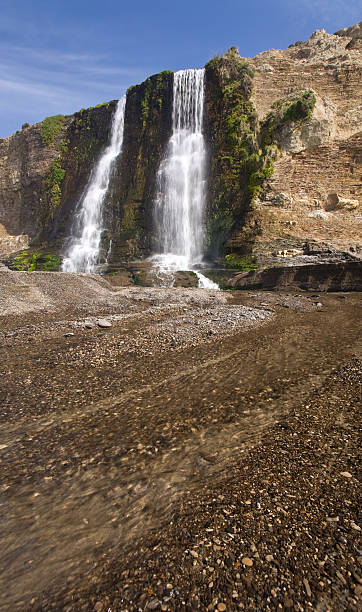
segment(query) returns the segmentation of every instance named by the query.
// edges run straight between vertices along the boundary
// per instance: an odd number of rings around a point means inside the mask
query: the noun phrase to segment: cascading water
[[[202,131],[203,123],[204,93],[204,69],[189,69],[179,71],[174,74],[172,132],[167,148],[166,154],[160,166],[157,177],[157,191],[154,212],[159,253],[151,258],[156,264],[163,284],[172,286],[176,270],[189,270],[201,263],[204,237],[203,220],[205,201],[206,173],[206,147]],[[219,288],[216,284],[197,272],[200,287],[209,288]]]
[[[126,96],[119,100],[113,119],[111,131],[111,141],[96,165],[87,188],[80,202],[73,226],[73,235],[61,268],[63,272],[73,272],[78,273],[83,272],[92,273],[96,271],[99,259],[103,226],[103,205],[108,190],[113,164],[115,160],[121,152],[123,140],[125,104]]]

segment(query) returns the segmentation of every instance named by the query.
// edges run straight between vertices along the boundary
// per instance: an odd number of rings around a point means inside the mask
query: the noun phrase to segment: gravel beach
[[[0,270],[1,411],[0,416],[1,497],[0,610],[29,611],[243,610],[358,611],[362,589],[362,549],[359,516],[359,419],[361,379],[360,293],[330,294],[209,291],[194,289],[113,288],[100,276],[41,273],[16,273]]]

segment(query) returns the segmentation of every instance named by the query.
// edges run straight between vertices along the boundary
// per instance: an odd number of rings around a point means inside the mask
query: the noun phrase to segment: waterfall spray
[[[124,96],[118,103],[113,119],[111,131],[111,141],[96,165],[84,194],[80,201],[73,226],[69,247],[63,260],[62,267],[62,272],[83,272],[92,273],[96,271],[99,259],[103,226],[103,214],[105,197],[108,191],[112,168],[115,160],[122,151],[125,104],[126,100]]]
[[[151,258],[157,266],[164,284],[173,285],[173,273],[177,270],[189,270],[202,261],[204,235],[203,226],[203,219],[205,204],[206,178],[206,146],[202,131],[204,102],[204,69],[199,69],[180,70],[174,74],[173,97],[172,133],[167,147],[166,154],[160,166],[157,177],[157,186],[154,213],[158,253]],[[218,288],[216,284],[204,277],[201,273],[197,273],[200,286],[207,288]]]

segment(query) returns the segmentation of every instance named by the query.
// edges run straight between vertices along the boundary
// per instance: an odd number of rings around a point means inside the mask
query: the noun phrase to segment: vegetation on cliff
[[[54,115],[56,116],[51,116],[44,119],[41,125],[41,133],[42,141],[45,146],[50,146],[54,144],[56,137],[62,129],[64,125],[64,121],[65,117],[62,115]]]
[[[246,62],[240,57],[236,48],[232,47],[223,57],[216,57],[206,64],[206,129],[211,151],[209,187],[208,223],[207,234],[209,252],[215,256],[222,249],[222,245],[235,227],[242,224],[246,214],[252,204],[253,198],[261,191],[264,181],[272,175],[274,168],[273,161],[275,150],[259,140],[257,115],[251,99],[253,79],[254,74]],[[245,244],[245,251],[249,251],[249,245]]]
[[[65,171],[60,165],[59,160],[55,160],[50,167],[49,171],[44,181],[46,188],[47,199],[49,207],[48,211],[48,216],[52,217],[54,215],[54,211],[60,203],[61,199],[61,185],[63,180],[65,176]]]
[[[58,271],[61,263],[61,258],[54,254],[28,250],[24,250],[15,257],[12,261],[8,262],[10,269],[21,271],[26,271],[30,272],[35,271]]]
[[[271,110],[262,124],[260,132],[262,145],[265,146],[272,144],[275,140],[278,130],[284,125],[288,123],[298,125],[311,118],[316,102],[316,97],[312,90],[306,90],[292,96],[278,100],[272,104]]]

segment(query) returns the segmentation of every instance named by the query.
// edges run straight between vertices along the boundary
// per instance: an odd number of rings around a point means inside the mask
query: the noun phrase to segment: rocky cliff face
[[[315,32],[308,41],[296,43],[284,51],[270,50],[251,58],[242,58],[234,46],[222,57],[213,59],[206,65],[205,130],[209,153],[208,193],[205,252],[211,257],[234,259],[245,255],[260,264],[278,262],[286,258],[299,257],[308,250],[346,251],[358,255],[361,242],[361,130],[362,118],[361,95],[361,26],[357,25],[331,35],[322,30]],[[109,140],[112,117],[116,103],[112,102],[68,117],[52,117],[0,141],[0,254],[25,248],[27,244],[49,246],[60,251],[69,232],[76,205],[90,176],[93,165]],[[130,89],[127,94],[123,154],[114,170],[106,205],[105,222],[112,244],[111,262],[116,266],[124,260],[145,258],[151,251],[153,238],[152,207],[157,171],[171,131],[173,74],[167,70]]]
[[[127,93],[123,147],[123,152],[115,169],[110,189],[110,196],[117,221],[109,225],[112,229],[111,236],[113,245],[111,259],[115,263],[129,259],[137,259],[149,255],[151,250],[153,226],[152,219],[152,211],[153,197],[157,172],[171,132],[172,112],[173,72],[165,71],[149,78],[142,84],[130,88]]]
[[[88,180],[95,161],[108,142],[112,115],[115,107],[115,101],[92,109],[83,110],[72,116],[64,117],[60,116],[52,117],[32,126],[24,126],[21,132],[0,141],[0,252],[4,253],[17,250],[18,245],[39,245],[51,243],[60,248],[69,230],[76,204]]]
[[[229,250],[242,250],[245,246],[248,229],[257,227],[250,250],[262,260],[271,257],[300,255],[307,240],[333,249],[358,253],[361,243],[361,152],[362,126],[361,24],[330,35],[323,30],[315,32],[306,43],[298,42],[284,51],[273,50],[260,54],[248,62],[254,72],[252,100],[258,113],[261,131],[278,117],[278,108],[285,108],[288,102],[301,98],[305,92],[312,91],[315,98],[315,105],[305,117],[291,114],[284,122],[275,121],[271,140],[278,148],[273,174],[268,178],[261,193],[254,200],[243,227],[236,229],[224,247]]]

